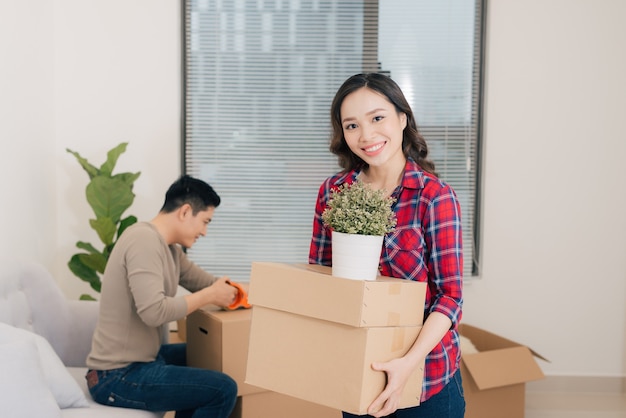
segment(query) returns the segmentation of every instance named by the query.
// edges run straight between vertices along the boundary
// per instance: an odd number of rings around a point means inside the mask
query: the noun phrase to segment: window
[[[184,14],[184,83],[184,172],[209,182],[223,199],[208,232],[210,238],[199,241],[187,252],[197,264],[216,274],[227,274],[234,279],[247,281],[252,261],[307,262],[315,201],[321,181],[339,170],[335,156],[327,150],[330,131],[329,110],[334,93],[345,79],[356,73],[374,71],[386,72],[401,86],[414,111],[421,130],[428,141],[439,175],[457,191],[462,206],[466,278],[477,273],[477,201],[483,7],[480,0],[227,0],[186,0]]]

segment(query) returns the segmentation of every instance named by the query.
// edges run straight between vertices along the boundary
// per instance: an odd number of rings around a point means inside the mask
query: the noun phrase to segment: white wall
[[[616,376],[624,375],[626,263],[626,169],[622,159],[626,156],[626,142],[623,119],[626,114],[626,26],[622,23],[626,13],[626,2],[619,0],[494,0],[489,2],[483,215],[482,278],[465,287],[465,320],[525,343],[553,361],[541,366],[550,374]]]
[[[55,219],[56,185],[55,179],[56,163],[50,156],[54,153],[55,146],[54,127],[53,65],[54,47],[51,35],[53,29],[52,4],[46,0],[0,2],[0,143],[2,147],[0,154],[0,194],[1,198],[0,229],[2,236],[0,243],[0,257],[25,258],[33,257],[49,265],[53,262],[55,254],[56,223]]]
[[[181,144],[181,8],[179,0],[110,0],[104,1],[56,0],[54,17],[55,73],[55,155],[57,172],[58,210],[57,223],[61,232],[57,237],[57,260],[52,267],[69,295],[75,296],[92,290],[68,271],[66,263],[77,250],[74,243],[84,239],[101,249],[102,245],[87,221],[94,216],[83,195],[89,177],[65,148],[77,151],[95,165],[100,166],[106,159],[106,152],[121,142],[129,142],[127,150],[119,159],[115,172],[142,172],[134,187],[136,196],[134,204],[125,215],[132,214],[143,220],[152,218],[162,206],[165,191],[181,172],[180,154]]]
[[[626,142],[621,120],[626,111],[626,53],[622,44],[626,31],[619,18],[626,16],[626,2],[619,0],[490,0],[489,5],[481,277],[466,286],[464,320],[527,344],[553,361],[540,364],[548,375],[626,376],[626,270],[625,169],[621,160],[626,154]],[[2,206],[2,254],[12,257],[34,257],[52,270],[69,298],[89,290],[64,267],[79,239],[96,242],[87,220],[92,215],[83,194],[88,177],[64,148],[75,149],[99,166],[108,150],[124,140],[131,144],[118,163],[118,171],[142,171],[135,187],[137,197],[131,212],[144,220],[154,215],[160,206],[165,188],[180,174],[181,56],[180,2],[172,0],[39,0],[0,2],[0,44],[3,64],[0,68],[0,135],[3,151],[0,155]]]

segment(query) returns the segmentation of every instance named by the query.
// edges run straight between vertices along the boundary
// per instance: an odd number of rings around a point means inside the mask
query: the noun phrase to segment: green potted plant
[[[384,235],[394,230],[396,223],[396,218],[392,206],[396,200],[386,195],[383,190],[374,190],[362,181],[358,180],[351,184],[344,183],[337,189],[332,191],[326,208],[322,214],[322,222],[332,229],[332,272],[333,276],[353,279],[374,280],[378,273],[378,268]]]
[[[97,249],[90,243],[78,241],[75,246],[84,251],[73,255],[69,261],[68,266],[73,274],[90,285],[92,289],[99,293],[101,288],[101,276],[104,272],[109,256],[116,242],[127,227],[137,222],[137,218],[132,215],[122,218],[125,211],[132,205],[135,196],[132,190],[135,181],[140,176],[140,172],[132,173],[128,172],[112,174],[120,154],[125,153],[128,143],[124,142],[108,151],[106,160],[98,169],[78,153],[69,149],[65,150],[74,156],[88,175],[90,180],[85,191],[87,201],[93,210],[96,219],[89,219],[90,225],[96,232],[103,246],[101,250]],[[79,299],[88,300],[95,300],[90,295],[84,294]]]

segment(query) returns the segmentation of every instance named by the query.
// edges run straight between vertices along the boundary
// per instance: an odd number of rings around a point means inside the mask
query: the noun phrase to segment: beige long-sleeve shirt
[[[139,222],[126,229],[116,244],[110,256],[102,281],[100,304],[100,313],[93,339],[91,351],[87,359],[87,365],[90,369],[107,370],[124,367],[134,362],[149,362],[155,360],[163,340],[164,326],[185,316],[187,312],[187,305],[183,296],[175,296],[179,285],[192,292],[199,290],[212,284],[217,278],[190,261],[179,245],[168,245],[154,226],[147,222]]]

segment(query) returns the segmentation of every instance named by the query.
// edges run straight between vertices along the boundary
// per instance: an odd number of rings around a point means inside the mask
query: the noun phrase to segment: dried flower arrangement
[[[322,219],[325,225],[331,227],[334,231],[351,234],[370,235],[380,236],[392,231],[396,224],[396,218],[392,208],[395,199],[385,196],[384,190],[374,190],[362,181],[358,180],[351,184],[345,183],[332,192],[326,208],[322,214]]]

